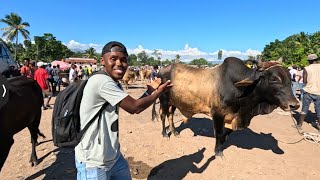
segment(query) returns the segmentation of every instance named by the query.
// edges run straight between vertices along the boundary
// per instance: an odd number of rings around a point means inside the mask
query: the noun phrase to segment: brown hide
[[[142,81],[146,80],[144,79],[149,80],[151,75],[151,70],[147,69],[144,69],[140,70],[140,77]]]
[[[125,85],[125,88],[128,89],[128,85],[135,82],[135,72],[132,70],[128,68],[126,71],[125,75],[123,76],[122,80]]]
[[[219,112],[224,117],[225,121],[227,127],[234,130],[238,129],[239,119],[237,118],[237,114],[233,113],[229,107],[222,107],[218,91],[219,89],[219,84],[221,83],[220,76],[221,72],[220,65],[215,67],[211,69],[207,69],[195,68],[187,66],[180,64],[175,64],[172,70],[171,80],[174,85],[170,92],[170,98],[172,102],[179,110],[185,118],[190,118],[196,114],[205,114],[212,117],[215,112]]]
[[[223,105],[219,96],[219,92],[221,81],[220,77],[222,76],[222,67],[223,66],[219,65],[211,69],[205,69],[195,68],[188,66],[180,64],[176,64],[161,71],[168,71],[169,74],[171,70],[171,75],[170,79],[174,85],[170,92],[170,99],[172,102],[186,118],[190,118],[196,114],[205,114],[211,117],[213,117],[216,112],[224,118],[225,127],[235,130],[239,129],[241,122],[238,112],[234,113],[231,107]],[[276,106],[272,105],[272,107],[267,104],[259,104],[252,110],[252,114],[258,115],[259,114],[266,114],[271,112]],[[272,61],[270,62],[262,62],[260,68],[265,70],[274,66],[278,66],[279,62]],[[253,83],[254,81],[245,79],[234,84],[237,86],[247,86]],[[250,124],[246,124],[247,127]]]

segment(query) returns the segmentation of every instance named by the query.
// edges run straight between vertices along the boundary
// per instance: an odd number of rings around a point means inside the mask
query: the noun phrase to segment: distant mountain
[[[76,53],[77,52],[79,52],[84,53],[85,51],[85,50],[78,48],[74,48],[70,49],[70,50]]]

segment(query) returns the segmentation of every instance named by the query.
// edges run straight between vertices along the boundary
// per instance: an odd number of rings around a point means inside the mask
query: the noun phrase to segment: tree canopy
[[[0,19],[0,22],[4,23],[8,26],[1,29],[2,30],[4,31],[2,36],[6,38],[6,40],[11,42],[12,41],[15,39],[16,40],[15,47],[15,59],[17,59],[18,40],[19,34],[20,33],[24,39],[29,39],[29,32],[26,28],[30,26],[28,22],[22,22],[22,18],[17,14],[15,13],[11,13],[7,15],[6,15],[4,19]]]
[[[272,60],[276,60],[282,57],[285,65],[291,65],[295,64],[301,66],[306,66],[307,64],[307,60],[306,58],[308,54],[313,53],[319,55],[320,55],[320,32],[317,32],[313,34],[307,34],[303,32],[298,33],[300,34],[295,34],[288,37],[282,41],[281,41],[277,39],[269,44],[266,45],[262,53],[262,57],[261,58],[268,61]]]

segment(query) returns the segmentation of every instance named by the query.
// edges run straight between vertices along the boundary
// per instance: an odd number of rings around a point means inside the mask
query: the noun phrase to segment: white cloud
[[[82,52],[90,48],[91,47],[93,47],[96,51],[96,52],[100,53],[102,51],[103,45],[95,44],[92,43],[88,44],[82,44],[78,42],[74,41],[76,40],[72,40],[70,41],[66,44],[65,44],[70,50],[74,51],[78,51]]]
[[[190,47],[189,44],[185,44],[184,48],[180,50],[175,51],[171,50],[167,50],[159,49],[158,50],[161,54],[162,60],[169,59],[174,59],[176,55],[180,55],[182,61],[187,61],[185,62],[191,61],[194,59],[203,58],[207,59],[209,61],[217,61],[218,59],[218,51],[212,52],[205,52],[201,51],[196,47]],[[228,57],[232,56],[237,57],[241,59],[247,59],[248,56],[256,56],[261,54],[261,51],[249,49],[244,52],[231,50],[222,50],[222,60]],[[103,46],[104,45],[94,44],[82,44],[73,40],[70,40],[66,45],[68,48],[74,51],[84,51],[91,47],[95,48],[96,52],[101,53]],[[150,55],[154,52],[153,48],[152,50],[144,48],[142,45],[138,45],[138,47],[133,49],[128,48],[128,53],[131,54],[137,54],[143,51],[145,51],[148,55],[152,56]]]

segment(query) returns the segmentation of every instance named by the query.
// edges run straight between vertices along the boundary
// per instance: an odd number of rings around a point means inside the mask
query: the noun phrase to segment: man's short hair
[[[154,65],[153,67],[154,69],[158,69],[158,65]]]
[[[126,48],[122,43],[116,41],[112,41],[108,43],[103,47],[103,48],[101,56],[102,56],[106,53],[111,52],[121,52],[125,54],[127,57],[128,55]]]

